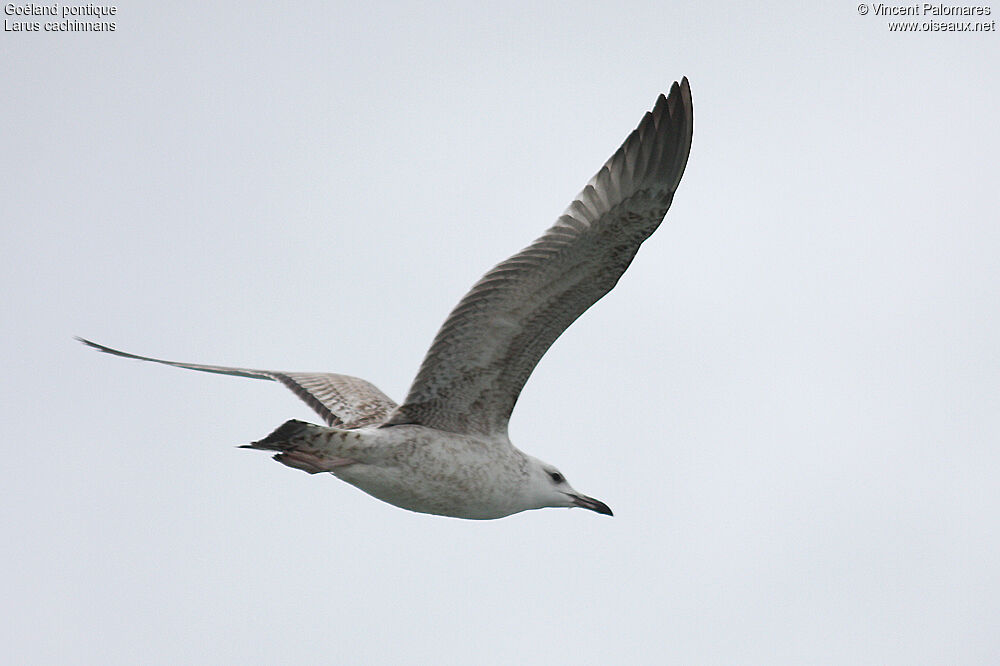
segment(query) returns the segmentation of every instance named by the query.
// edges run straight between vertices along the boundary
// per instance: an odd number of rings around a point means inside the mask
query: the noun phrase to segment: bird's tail
[[[352,464],[356,461],[350,459],[331,455],[325,446],[327,438],[322,436],[330,431],[330,429],[297,420],[289,420],[263,439],[240,447],[244,448],[279,452],[273,458],[284,465],[310,473],[331,472],[334,468]]]

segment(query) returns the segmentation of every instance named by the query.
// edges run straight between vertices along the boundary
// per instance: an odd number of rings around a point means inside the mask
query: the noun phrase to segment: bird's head
[[[596,499],[584,495],[573,489],[560,471],[551,465],[531,456],[526,456],[528,460],[528,489],[529,501],[533,504],[533,508],[558,507],[581,507],[609,516],[613,515],[611,509],[604,503]]]

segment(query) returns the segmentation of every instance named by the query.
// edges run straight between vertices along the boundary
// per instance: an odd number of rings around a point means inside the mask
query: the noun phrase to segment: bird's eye
[[[565,481],[564,477],[561,473],[553,471],[548,473],[552,481],[557,484],[560,484]]]

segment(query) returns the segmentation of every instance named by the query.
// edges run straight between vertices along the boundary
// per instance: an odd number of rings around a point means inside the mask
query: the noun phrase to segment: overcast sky
[[[996,32],[890,32],[887,19],[850,3],[326,3],[122,3],[113,33],[5,33],[0,35],[2,264],[4,499],[0,504],[0,647],[7,663],[114,664],[240,663],[641,664],[984,664],[1000,662],[1000,232],[998,225],[1000,38]],[[77,334],[133,352],[186,361],[358,374],[401,400],[444,315],[481,274],[547,228],[671,83],[685,74],[691,81],[696,126],[690,161],[670,212],[613,292],[558,339],[525,387],[510,426],[515,445],[559,466],[578,490],[608,502],[616,517],[551,508],[484,523],[421,515],[383,504],[328,475],[309,476],[233,446],[259,439],[288,418],[319,420],[294,395],[273,383],[194,373],[99,355],[71,340]]]

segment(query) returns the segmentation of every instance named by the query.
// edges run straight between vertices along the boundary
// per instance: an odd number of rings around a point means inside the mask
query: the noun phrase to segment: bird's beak
[[[604,503],[596,499],[582,495],[570,494],[573,506],[581,507],[606,515],[613,516],[612,510]]]

